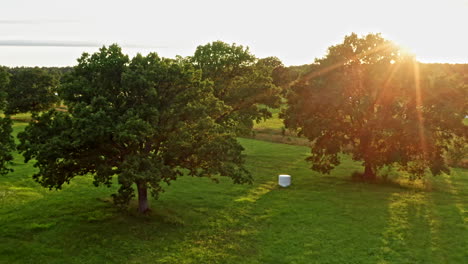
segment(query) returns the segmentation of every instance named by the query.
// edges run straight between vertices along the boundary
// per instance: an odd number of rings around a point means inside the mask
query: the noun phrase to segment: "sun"
[[[442,1],[428,0],[426,1],[407,1],[404,6],[400,5],[399,6],[387,11],[394,14],[399,14],[390,19],[386,17],[385,21],[381,21],[378,27],[386,38],[398,43],[405,51],[415,55],[418,61],[426,63],[467,63],[466,48],[468,45],[468,34],[465,34],[466,30],[465,26],[468,25],[468,1],[462,0],[450,0]]]

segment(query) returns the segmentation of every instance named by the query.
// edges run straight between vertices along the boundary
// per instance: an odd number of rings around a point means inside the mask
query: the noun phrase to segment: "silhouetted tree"
[[[311,155],[308,159],[312,164],[312,169],[328,174],[340,161],[339,153],[349,153],[354,160],[363,161],[365,179],[375,179],[378,168],[396,163],[403,169],[410,172],[413,177],[422,176],[429,167],[433,175],[449,171],[443,157],[447,147],[455,136],[466,137],[468,128],[462,124],[467,111],[467,89],[460,76],[434,75],[428,74],[413,57],[402,52],[399,47],[375,34],[359,37],[355,33],[345,37],[343,43],[330,47],[327,54],[324,58],[316,60],[316,70],[303,77],[292,85],[291,92],[288,96],[288,108],[284,114],[286,127],[296,129],[312,142]]]

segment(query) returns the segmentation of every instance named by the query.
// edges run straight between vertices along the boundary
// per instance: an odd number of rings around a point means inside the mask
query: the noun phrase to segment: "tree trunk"
[[[367,180],[371,181],[376,180],[376,174],[373,168],[370,164],[366,163],[365,164],[365,170],[363,176],[364,179]]]
[[[373,154],[371,146],[372,139],[371,138],[371,134],[369,130],[363,133],[360,139],[360,143],[362,147],[365,170],[362,178],[365,180],[369,181],[373,181],[376,179],[376,175],[373,164],[370,161]]]
[[[139,209],[138,209],[140,213],[145,213],[149,211],[149,207],[147,193],[147,186],[145,182],[139,182],[137,183],[138,195],[139,205]]]

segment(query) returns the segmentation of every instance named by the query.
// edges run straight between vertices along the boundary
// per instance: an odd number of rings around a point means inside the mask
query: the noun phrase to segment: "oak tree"
[[[111,185],[113,176],[117,177],[120,188],[113,200],[118,204],[126,205],[134,195],[134,185],[137,189],[140,213],[149,210],[148,199],[148,189],[156,197],[163,189],[163,184],[168,183],[185,174],[198,177],[209,177],[216,181],[218,176],[228,176],[236,183],[251,182],[251,176],[243,166],[244,158],[241,153],[243,149],[232,132],[215,122],[215,118],[225,111],[227,107],[213,95],[213,89],[210,83],[202,80],[201,72],[185,61],[161,58],[153,52],[146,56],[138,55],[130,60],[117,45],[110,45],[91,55],[84,53],[73,70],[64,80],[60,93],[68,107],[68,112],[58,112],[54,110],[38,115],[34,115],[34,119],[19,137],[21,141],[19,148],[27,160],[36,159],[35,166],[40,170],[32,177],[45,187],[60,189],[63,184],[71,181],[75,176],[93,175],[95,185]]]
[[[385,165],[398,164],[400,168],[409,172],[412,177],[420,177],[429,169],[434,174],[449,171],[444,160],[444,154],[454,137],[467,137],[467,127],[462,124],[467,111],[467,89],[460,76],[433,75],[423,69],[413,56],[404,52],[395,44],[382,38],[379,34],[372,34],[362,37],[353,34],[345,37],[343,43],[330,47],[326,56],[314,63],[315,70],[295,82],[288,97],[288,108],[284,114],[286,127],[295,129],[311,141],[311,155],[308,159],[312,164],[312,169],[325,173],[329,172],[340,163],[340,153],[349,153],[354,160],[363,162],[365,169],[363,176],[368,179],[375,179],[377,170]]]
[[[282,65],[279,59],[272,57],[261,59],[257,59],[254,55],[250,53],[249,49],[239,45],[234,44],[230,45],[221,41],[216,41],[202,46],[198,46],[193,56],[188,59],[198,68],[202,70],[203,79],[212,81],[214,85],[214,95],[228,106],[227,110],[216,120],[226,126],[233,127],[239,133],[245,134],[250,132],[253,127],[254,121],[258,121],[269,118],[272,114],[268,108],[277,108],[280,104],[280,88],[275,85],[273,81],[273,73],[274,69]]]

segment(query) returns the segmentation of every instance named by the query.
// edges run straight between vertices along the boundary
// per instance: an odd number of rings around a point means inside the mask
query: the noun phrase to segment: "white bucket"
[[[283,187],[288,187],[291,183],[291,176],[289,175],[279,175],[278,180],[278,184]]]

